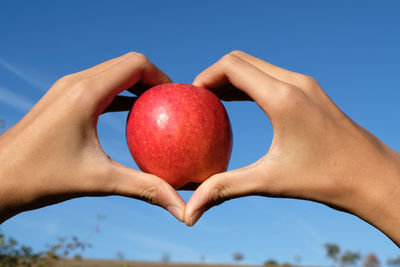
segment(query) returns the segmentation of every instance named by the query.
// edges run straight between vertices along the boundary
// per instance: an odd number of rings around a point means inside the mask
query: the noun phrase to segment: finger
[[[301,88],[303,85],[303,80],[305,75],[287,70],[279,67],[243,52],[243,51],[236,50],[231,53],[237,56],[258,68],[271,76],[275,77],[275,78],[280,80],[291,84]]]
[[[167,210],[180,221],[184,220],[185,203],[179,195],[170,185],[160,178],[153,175],[141,172],[124,166],[116,162],[113,162],[114,165],[112,169],[113,170],[110,178],[112,179],[111,193],[143,200],[152,204],[160,206]]]
[[[89,77],[93,75],[101,72],[108,68],[110,66],[124,59],[128,55],[131,53],[127,53],[118,57],[110,59],[104,62],[98,64],[94,66],[76,73],[69,75],[72,76],[75,78],[84,78]],[[131,52],[132,53],[140,55],[139,54],[141,53]]]
[[[196,223],[203,213],[212,207],[220,204],[227,200],[234,198],[250,195],[262,194],[261,189],[262,189],[261,176],[257,167],[257,162],[247,167],[214,175],[200,185],[196,191],[193,194],[186,206],[185,217],[185,222],[188,226],[192,226]]]
[[[249,96],[269,115],[270,108],[275,104],[276,99],[279,99],[279,96],[285,94],[285,89],[289,87],[289,85],[269,75],[237,56],[229,53],[216,63],[198,75],[193,83],[195,85],[202,87],[208,88],[212,91],[214,89],[229,83],[231,84],[245,93]]]
[[[291,84],[302,90],[307,94],[313,97],[319,97],[319,99],[324,101],[323,104],[330,104],[331,101],[327,101],[329,97],[325,93],[323,90],[319,90],[320,87],[317,81],[311,77],[307,75],[290,71],[279,67],[255,57],[241,51],[237,50],[231,53],[239,57],[263,71],[273,77],[286,83]]]
[[[118,61],[110,65],[102,71],[91,76],[85,79],[81,82],[80,86],[85,88],[78,88],[78,90],[84,90],[88,93],[92,103],[96,107],[100,106],[103,110],[110,104],[113,98],[121,92],[132,87],[134,85],[140,81],[140,82],[149,86],[159,85],[157,84],[172,82],[167,75],[166,75],[154,65],[144,56],[141,54],[131,52],[125,55]]]
[[[105,113],[112,112],[127,111],[131,110],[132,107],[137,98],[137,97],[117,96],[113,99],[113,100],[107,107],[103,112],[103,114]]]
[[[121,56],[99,64],[95,66],[85,70],[65,76],[58,80],[52,87],[40,100],[32,109],[26,117],[26,118],[30,120],[35,118],[44,109],[48,106],[48,103],[53,103],[55,98],[59,96],[60,94],[65,93],[70,86],[74,85],[77,81],[86,77],[86,78],[96,73],[103,71],[104,69],[121,60],[123,56]]]
[[[76,78],[83,78],[88,77],[92,75],[100,72],[103,71],[110,66],[123,59],[125,55],[121,55],[121,56],[107,60],[107,61],[100,63],[94,66],[84,70],[80,71],[71,75],[75,77]]]
[[[59,91],[64,91],[67,87],[71,86],[77,82],[82,79],[87,78],[95,74],[99,73],[103,71],[110,66],[122,60],[123,60],[125,55],[121,55],[123,56],[116,57],[89,68],[72,74],[67,75],[58,80],[55,84],[55,87],[59,87],[62,89]],[[50,91],[47,93],[58,93],[56,92],[50,92]]]

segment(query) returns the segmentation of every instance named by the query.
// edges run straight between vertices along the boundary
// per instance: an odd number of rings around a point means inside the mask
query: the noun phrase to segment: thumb
[[[258,168],[256,168],[256,163],[252,164],[252,165],[239,169],[214,175],[201,184],[193,194],[186,206],[185,215],[185,223],[189,226],[193,226],[206,211],[211,208],[222,203],[227,200],[244,196],[261,194],[260,190],[262,187],[261,177],[258,173]]]
[[[184,221],[185,202],[179,195],[173,187],[157,176],[141,172],[127,167],[116,162],[114,162],[113,172],[112,176],[114,187],[113,185],[111,193],[143,200],[154,205],[157,205],[167,210],[180,221]]]

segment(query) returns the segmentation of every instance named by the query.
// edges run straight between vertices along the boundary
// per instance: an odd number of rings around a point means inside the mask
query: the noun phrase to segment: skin
[[[97,120],[102,112],[129,110],[132,104],[132,98],[116,96],[124,90],[129,90],[138,95],[151,86],[172,81],[144,56],[137,53],[130,53],[103,63],[87,70],[60,78],[24,118],[0,137],[0,218],[1,222],[21,212],[83,196],[121,195],[144,200],[167,209],[178,219],[193,226],[206,210],[229,199],[250,195],[293,198],[312,200],[353,214],[375,226],[400,246],[400,155],[350,119],[332,102],[315,80],[310,77],[282,69],[240,51],[234,51],[225,56],[198,76],[192,84],[210,89],[223,100],[254,100],[270,119],[274,130],[274,136],[269,151],[258,161],[244,168],[214,175],[197,187],[186,207],[184,202],[171,186],[158,177],[128,168],[110,159],[101,148],[97,135]]]
[[[1,222],[21,212],[60,202],[77,197],[90,196],[121,195],[143,200],[160,206],[168,210],[179,220],[184,220],[185,203],[171,186],[158,177],[125,167],[109,158],[101,148],[97,135],[97,121],[100,114],[105,111],[128,110],[133,102],[128,98],[114,97],[123,90],[143,91],[143,85],[151,86],[172,81],[144,56],[137,53],[129,53],[118,58],[113,59],[81,72],[66,76],[57,81],[24,118],[0,137],[0,209],[0,218]]]
[[[199,186],[186,206],[185,223],[192,227],[206,210],[229,199],[250,195],[304,199],[319,202],[334,208],[354,214],[379,229],[400,246],[400,155],[384,144],[373,135],[346,116],[332,101],[313,78],[280,68],[240,51],[233,51],[197,76],[192,84],[208,88],[225,100],[254,100],[265,113],[272,123],[274,134],[272,143],[268,152],[256,162],[244,168],[214,175]]]

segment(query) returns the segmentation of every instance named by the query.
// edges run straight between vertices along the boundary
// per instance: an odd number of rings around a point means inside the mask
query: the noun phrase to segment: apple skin
[[[187,84],[177,83],[170,83],[155,86],[146,91],[137,99],[130,112],[127,122],[126,133],[128,146],[134,160],[142,171],[153,174],[163,179],[175,188],[179,188],[189,183],[201,183],[214,174],[226,171],[230,159],[232,148],[232,134],[231,125],[226,110],[218,98],[213,93],[206,89]]]

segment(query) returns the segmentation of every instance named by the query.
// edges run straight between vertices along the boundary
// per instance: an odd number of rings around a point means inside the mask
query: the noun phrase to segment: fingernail
[[[171,205],[167,207],[167,210],[180,221],[183,222],[184,218],[183,212],[176,206],[172,205]]]
[[[189,226],[193,226],[199,219],[201,217],[202,213],[201,211],[197,211],[192,215],[191,220]]]

